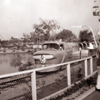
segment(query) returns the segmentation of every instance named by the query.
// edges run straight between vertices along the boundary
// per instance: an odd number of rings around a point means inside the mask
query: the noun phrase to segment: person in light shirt
[[[98,74],[96,87],[95,86],[96,91],[99,91],[100,93],[100,68],[98,68]]]
[[[90,49],[94,49],[94,47],[92,43],[89,43],[89,47],[86,48]]]

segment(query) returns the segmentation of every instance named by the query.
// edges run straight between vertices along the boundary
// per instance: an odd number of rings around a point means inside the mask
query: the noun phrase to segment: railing
[[[60,66],[62,66],[66,67],[65,70],[66,70],[67,78],[67,83],[66,83],[68,88],[69,85],[70,87],[72,83],[71,76],[72,78],[71,73],[71,67],[72,69],[71,64],[78,62],[82,62],[82,60],[84,64],[84,68],[82,69],[84,69],[84,73],[83,78],[86,78],[87,77],[96,71],[96,64],[95,63],[97,62],[94,62],[95,55],[93,56],[84,58],[68,62],[55,65],[54,65],[47,67],[35,69],[26,71],[13,73],[4,75],[0,75],[0,80],[5,79],[10,77],[14,77],[22,75],[30,74],[31,79],[31,83],[32,95],[32,100],[37,100],[37,88],[36,81],[37,83],[36,78],[36,72],[38,72],[44,70],[51,69],[52,68],[56,68]],[[11,100],[13,99],[8,99]]]

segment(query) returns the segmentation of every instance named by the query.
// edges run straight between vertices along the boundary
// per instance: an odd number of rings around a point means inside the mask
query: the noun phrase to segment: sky
[[[23,33],[28,34],[33,31],[33,24],[37,24],[41,21],[38,20],[41,18],[45,20],[46,19],[50,19],[57,20],[60,26],[65,29],[71,29],[71,26],[83,25],[87,25],[94,29],[94,30],[98,30],[99,29],[99,25],[98,18],[97,16],[93,16],[92,11],[93,13],[94,0],[0,0],[0,34],[2,39],[6,40],[11,38],[12,37],[16,37],[20,38],[23,37]],[[97,1],[96,4],[99,5],[100,5],[100,0],[95,0]]]

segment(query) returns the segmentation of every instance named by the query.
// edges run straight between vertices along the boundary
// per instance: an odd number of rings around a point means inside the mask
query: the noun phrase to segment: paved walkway
[[[79,96],[80,96],[73,100],[100,100],[100,92],[97,91],[95,91],[95,87],[92,88],[85,92],[85,93]],[[100,75],[100,66],[97,67],[98,75]],[[66,98],[64,100],[67,100]],[[69,99],[68,100],[69,100]],[[70,100],[71,100],[71,99]]]
[[[84,99],[82,100],[100,100],[100,92],[95,91],[92,93]]]
[[[96,91],[93,92],[88,96],[84,99],[82,100],[100,100],[100,92]],[[100,66],[97,67],[98,75],[100,75]]]
[[[100,100],[100,92],[96,91],[95,92],[95,87],[91,89],[84,94],[82,95],[78,98],[76,99],[79,100]],[[100,66],[97,67],[98,75],[100,75]]]

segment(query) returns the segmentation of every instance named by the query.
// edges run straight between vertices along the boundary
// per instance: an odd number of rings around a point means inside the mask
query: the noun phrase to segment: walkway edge
[[[74,100],[82,100],[86,98],[88,96],[93,92],[95,91],[95,87],[94,87],[90,89],[83,94]]]

